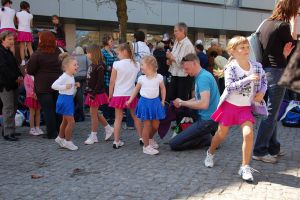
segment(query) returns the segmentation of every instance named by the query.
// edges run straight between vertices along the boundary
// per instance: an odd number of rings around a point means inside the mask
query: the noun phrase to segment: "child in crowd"
[[[109,106],[115,108],[114,136],[113,148],[117,149],[125,144],[120,139],[120,130],[123,117],[123,109],[128,108],[133,119],[136,129],[141,141],[142,141],[142,130],[141,123],[134,113],[135,108],[137,104],[138,100],[137,98],[132,99],[131,103],[127,105],[126,104],[130,97],[134,89],[136,79],[137,75],[140,70],[140,66],[135,62],[133,53],[132,48],[132,44],[124,43],[119,46],[118,51],[118,56],[120,60],[114,62],[110,81],[109,90],[109,97],[110,101]]]
[[[133,93],[130,98],[126,103],[126,105],[130,105],[136,96],[139,91],[140,91],[141,98],[139,99],[138,104],[136,108],[136,115],[143,123],[143,129],[142,133],[144,145],[143,147],[143,151],[145,154],[154,155],[159,153],[158,149],[159,145],[155,141],[153,138],[154,134],[157,132],[159,125],[159,120],[164,119],[165,117],[165,112],[163,107],[165,102],[166,93],[166,89],[163,82],[163,76],[157,73],[158,65],[155,57],[151,56],[144,56],[141,61],[141,69],[144,74],[138,78],[138,81]],[[161,91],[161,100],[159,97],[159,91]]]
[[[16,16],[18,23],[18,33],[17,40],[20,44],[20,49],[21,65],[25,65],[25,43],[29,52],[29,55],[32,55],[33,51],[32,47],[33,37],[31,31],[33,16],[30,12],[30,5],[28,2],[24,1],[23,0],[20,4],[20,12],[17,12]]]
[[[56,39],[56,43],[58,47],[64,48],[66,47],[65,36],[64,27],[60,22],[60,20],[58,16],[57,15],[53,15],[52,18],[52,22],[54,26],[54,31]]]
[[[108,140],[113,134],[114,130],[107,122],[103,115],[98,113],[98,110],[101,105],[108,104],[108,98],[105,92],[104,83],[104,72],[105,66],[103,60],[103,56],[100,49],[99,45],[92,45],[87,48],[87,57],[91,60],[91,64],[89,67],[87,74],[87,78],[86,95],[87,93],[85,104],[90,107],[91,123],[91,133],[85,142],[85,144],[93,144],[98,142],[97,133],[99,122],[101,123],[105,130],[105,140]]]
[[[44,134],[44,133],[40,128],[40,109],[41,107],[37,99],[37,97],[34,91],[34,77],[27,74],[26,74],[24,78],[24,85],[26,92],[26,97],[25,102],[24,104],[29,108],[30,114],[30,130],[29,134],[37,136],[38,135]]]
[[[0,33],[7,30],[13,32],[15,35],[16,38],[16,30],[14,22],[15,16],[16,13],[14,9],[11,8],[12,4],[12,1],[10,0],[1,0],[2,7],[0,10]],[[9,49],[14,53],[15,53],[15,48],[13,47]]]
[[[229,64],[227,64],[225,71],[225,89],[220,99],[219,106],[211,118],[219,124],[218,130],[213,138],[205,160],[205,167],[214,167],[214,154],[217,147],[226,137],[231,126],[240,125],[243,133],[242,158],[242,165],[238,173],[242,178],[244,180],[253,182],[253,177],[252,172],[257,170],[255,170],[249,166],[253,143],[253,125],[255,121],[252,113],[252,109],[251,105],[253,101],[258,102],[262,102],[267,88],[267,83],[264,71],[260,63],[249,61],[249,44],[247,38],[239,36],[236,36],[230,40],[227,47],[228,51],[232,57]]]
[[[75,83],[74,74],[77,72],[78,66],[77,60],[73,57],[69,56],[68,53],[63,53],[59,56],[61,60],[64,73],[52,84],[52,89],[59,91],[59,95],[56,104],[56,113],[63,115],[62,123],[61,123],[58,137],[54,140],[62,147],[71,150],[77,150],[78,148],[71,140],[72,136],[72,132],[75,125],[74,114],[74,102],[73,97],[76,92],[76,88],[79,87],[79,83]]]

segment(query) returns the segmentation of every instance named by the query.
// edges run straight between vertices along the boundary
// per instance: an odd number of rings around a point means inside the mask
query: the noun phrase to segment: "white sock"
[[[26,64],[24,59],[23,61],[22,59],[21,65],[25,65]]]
[[[91,132],[91,134],[93,137],[97,136],[97,132]]]

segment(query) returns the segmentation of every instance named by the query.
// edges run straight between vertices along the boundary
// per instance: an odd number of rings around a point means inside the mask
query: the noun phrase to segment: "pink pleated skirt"
[[[215,121],[224,126],[229,126],[240,125],[248,121],[252,122],[254,125],[255,121],[255,120],[252,113],[252,109],[251,106],[237,106],[230,103],[226,101],[224,101],[218,109],[212,114],[211,118]]]
[[[41,107],[38,101],[35,99],[31,97],[26,97],[24,104],[29,108],[36,109],[40,109]]]
[[[24,32],[20,31],[18,32],[17,41],[20,42],[33,42],[33,38],[32,33],[28,32]]]
[[[109,105],[111,107],[118,109],[123,109],[127,108],[132,109],[136,108],[138,101],[139,100],[135,97],[133,101],[127,106],[126,103],[130,98],[130,96],[116,96],[118,97],[114,97],[110,100]]]
[[[101,105],[108,104],[108,97],[106,93],[101,93],[103,94],[97,94],[94,99],[92,99],[90,98],[90,94],[87,95],[85,101],[85,105],[88,105],[90,107],[100,107]]]
[[[56,40],[56,45],[59,47],[65,48],[66,47],[66,43],[65,40],[57,39]]]

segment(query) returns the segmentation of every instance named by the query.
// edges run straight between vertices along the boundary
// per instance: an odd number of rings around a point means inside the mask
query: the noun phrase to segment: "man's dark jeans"
[[[62,119],[60,115],[56,114],[56,103],[58,95],[58,92],[52,92],[54,93],[44,94],[37,94],[38,100],[40,102],[41,106],[43,112],[47,130],[47,136],[49,139],[53,139],[56,137],[57,137],[59,131],[59,127],[61,123]]]
[[[212,137],[212,134],[217,130],[218,124],[212,120],[198,120],[189,127],[183,131],[173,138],[171,139],[170,143],[169,143],[172,150],[176,150],[177,151],[191,149],[198,148],[210,145]]]
[[[254,148],[254,152],[253,152],[255,156],[264,156],[268,154],[275,155],[279,153],[280,149],[280,144],[277,139],[277,117],[279,109],[285,93],[285,88],[278,86],[277,84],[283,72],[283,69],[265,68],[268,84],[268,93],[267,91],[268,99],[268,110],[269,114],[267,118],[262,120],[258,132]]]

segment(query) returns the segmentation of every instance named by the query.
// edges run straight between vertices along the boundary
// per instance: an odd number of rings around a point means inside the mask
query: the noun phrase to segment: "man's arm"
[[[201,100],[197,100],[194,98],[190,100],[186,101],[180,100],[182,99],[177,99],[174,101],[174,105],[177,107],[181,107],[182,106],[187,107],[191,109],[198,110],[204,110],[208,109],[210,100],[210,92],[208,91],[204,91],[200,93],[201,98],[199,99]]]

